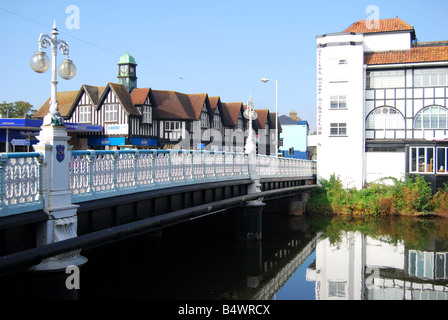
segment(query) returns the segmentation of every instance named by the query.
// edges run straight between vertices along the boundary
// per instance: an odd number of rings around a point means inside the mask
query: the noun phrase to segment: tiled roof
[[[131,97],[126,87],[120,84],[113,83],[109,83],[103,93],[101,97],[99,102],[101,106],[102,103],[106,98],[109,90],[113,90],[118,99],[125,110],[129,115],[142,115],[139,111],[134,105],[132,101]]]
[[[154,105],[153,114],[156,119],[162,119],[185,120],[197,120],[190,99],[188,95],[180,93],[173,91],[165,91],[153,90],[152,92],[154,100]]]
[[[211,115],[214,115],[215,113],[216,108],[218,107],[221,102],[220,101],[220,97],[218,96],[214,97],[209,97],[210,109]]]
[[[372,20],[362,20],[358,21],[342,32],[364,33],[366,34],[369,33],[389,32],[398,31],[413,31],[414,28],[399,18],[385,19],[380,19],[376,29]]]
[[[59,112],[60,112],[62,117],[67,117],[65,116],[69,113],[74,101],[75,100],[77,96],[79,91],[67,91],[65,92],[57,92],[58,108]],[[48,98],[48,99],[36,113],[34,114],[33,118],[39,119],[43,119],[48,113],[49,112],[50,100],[52,98]]]
[[[414,47],[409,50],[368,53],[365,54],[365,64],[370,65],[392,64],[407,63],[437,62],[444,61],[448,61],[448,46],[441,46],[439,47]]]
[[[270,110],[264,109],[260,110],[255,110],[258,115],[257,119],[254,122],[254,129],[256,130],[261,129],[265,129],[266,120],[268,119],[269,111]]]
[[[131,94],[131,98],[134,105],[143,105],[145,102],[151,90],[150,88],[136,88],[132,90]]]
[[[239,114],[240,114],[243,107],[243,103],[241,102],[237,102],[239,103],[221,103],[222,109],[222,120],[224,125],[232,127],[237,125],[237,122]]]
[[[195,120],[199,120],[201,115],[202,109],[204,105],[204,104],[208,104],[208,95],[206,94],[186,94],[189,98],[190,102],[195,118]]]

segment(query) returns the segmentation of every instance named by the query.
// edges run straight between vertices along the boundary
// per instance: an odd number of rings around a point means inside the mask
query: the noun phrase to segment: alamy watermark
[[[369,5],[366,9],[366,14],[370,14],[370,15],[366,20],[366,25],[367,29],[372,30],[376,30],[380,29],[380,10],[378,6],[373,5]]]
[[[79,290],[80,288],[80,271],[79,267],[74,265],[71,265],[66,268],[65,273],[69,274],[66,279],[65,284],[66,288],[69,290]]]
[[[70,14],[69,15],[66,19],[66,28],[70,30],[75,29],[80,29],[80,10],[78,6],[74,5],[70,5],[66,7],[66,14]]]

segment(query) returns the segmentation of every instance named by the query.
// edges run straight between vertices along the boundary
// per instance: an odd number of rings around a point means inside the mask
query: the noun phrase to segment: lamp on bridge
[[[44,211],[49,215],[45,227],[39,229],[37,245],[41,246],[77,237],[77,211],[78,205],[72,203],[71,194],[69,187],[69,165],[72,146],[68,145],[69,138],[62,116],[58,109],[57,92],[57,76],[56,71],[57,53],[58,49],[67,57],[57,68],[60,77],[67,80],[73,78],[76,74],[76,67],[69,58],[69,47],[65,41],[58,39],[58,31],[54,22],[51,35],[40,34],[39,41],[39,51],[34,54],[30,61],[31,68],[38,73],[43,73],[52,68],[51,93],[49,112],[44,118],[43,125],[38,137],[39,143],[33,147],[43,158],[42,162],[48,164],[42,168],[42,185],[47,187],[43,193]],[[61,254],[56,257],[45,259],[37,265],[31,268],[36,271],[63,270],[70,265],[80,266],[88,260],[79,254],[79,249],[74,251]],[[52,51],[52,61],[42,50],[49,47]]]
[[[251,95],[248,101],[247,108],[244,112],[244,116],[249,122],[249,131],[247,140],[245,148],[245,152],[251,155],[256,152],[256,146],[253,133],[253,121],[257,119],[258,115],[254,109],[254,107]]]
[[[279,128],[278,119],[278,80],[276,80],[265,78],[261,78],[261,81],[265,83],[269,82],[270,81],[275,81],[276,83],[276,121],[275,130],[276,128],[275,134],[276,132],[275,138],[276,136],[275,143],[275,156],[278,157],[278,150],[279,146],[278,139],[278,132]],[[271,153],[272,155],[272,152]]]
[[[39,50],[32,57],[30,61],[30,65],[33,70],[38,73],[45,73],[52,67],[51,94],[49,113],[45,116],[43,124],[46,125],[51,125],[62,126],[64,122],[58,109],[57,92],[57,77],[56,72],[57,52],[58,48],[67,58],[58,66],[58,73],[61,78],[68,80],[73,78],[76,74],[76,68],[72,61],[69,58],[69,48],[66,42],[57,38],[58,32],[55,21],[52,29],[51,36],[46,34],[41,34],[39,38]],[[41,50],[51,46],[52,52],[52,60],[51,63],[49,57]]]

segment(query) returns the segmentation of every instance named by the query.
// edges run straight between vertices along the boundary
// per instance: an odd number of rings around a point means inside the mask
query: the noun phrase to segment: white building
[[[447,161],[448,139],[448,42],[417,43],[415,29],[398,18],[375,21],[358,21],[343,32],[317,36],[317,135],[318,177],[327,179],[333,174],[339,176],[346,187],[355,187],[359,189],[380,178],[392,176],[401,179],[407,174],[422,174],[437,187],[448,180]]]
[[[359,232],[341,232],[339,242],[333,243],[327,238],[319,238],[316,247],[316,260],[307,268],[306,280],[315,282],[315,288],[316,300],[448,300],[448,253],[444,244],[433,239],[423,251],[407,247],[402,240],[393,245],[388,238],[380,239],[370,237]]]

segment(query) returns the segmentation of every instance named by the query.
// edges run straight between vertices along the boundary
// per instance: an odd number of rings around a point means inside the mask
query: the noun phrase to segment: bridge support
[[[42,182],[42,190],[44,202],[44,209],[48,216],[48,220],[38,229],[37,238],[37,246],[42,246],[72,238],[77,237],[77,205],[73,205],[71,201],[71,194],[69,188],[69,165],[71,158],[70,153],[72,148],[68,144],[69,137],[65,126],[48,125],[43,127],[38,137],[39,142],[34,149],[43,155]],[[32,267],[31,270],[38,271],[47,271],[64,270],[70,265],[83,265],[88,260],[79,254],[81,250],[76,250],[46,259],[38,265]]]

